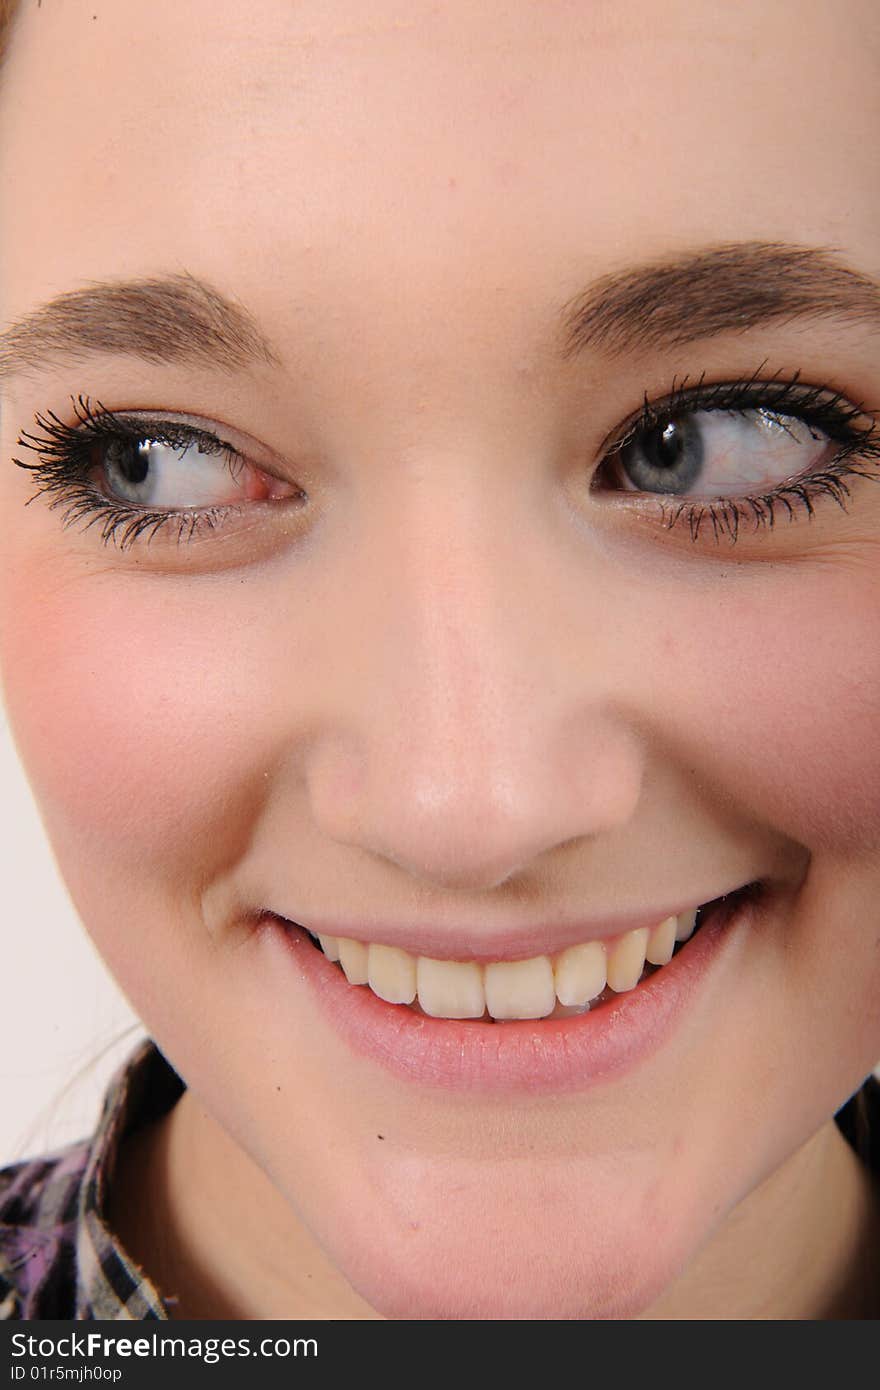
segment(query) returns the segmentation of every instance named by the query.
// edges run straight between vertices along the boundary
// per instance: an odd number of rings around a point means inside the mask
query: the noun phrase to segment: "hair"
[[[4,58],[8,45],[12,22],[19,7],[19,0],[0,0],[0,63]]]

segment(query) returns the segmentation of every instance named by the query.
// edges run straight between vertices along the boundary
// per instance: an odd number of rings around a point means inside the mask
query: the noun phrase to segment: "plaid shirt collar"
[[[126,1134],[167,1112],[183,1092],[184,1084],[152,1042],[146,1039],[116,1073],[106,1093],[100,1120],[93,1137],[45,1157],[17,1164],[0,1172],[0,1319],[94,1319],[125,1320],[168,1319],[160,1293],[125,1251],[105,1222],[106,1203],[120,1142]]]

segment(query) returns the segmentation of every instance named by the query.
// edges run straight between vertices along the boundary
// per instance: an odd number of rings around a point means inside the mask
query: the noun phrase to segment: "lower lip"
[[[354,1052],[371,1059],[403,1081],[450,1090],[486,1093],[540,1093],[579,1090],[633,1068],[662,1045],[684,1015],[733,930],[754,914],[756,898],[748,894],[723,900],[674,958],[627,992],[582,1015],[559,1019],[527,1020],[491,1024],[483,1021],[434,1019],[379,999],[367,986],[350,986],[339,968],[314,947],[303,930],[269,913],[262,920],[258,934],[273,955],[272,968],[291,968],[312,988],[326,1019]]]

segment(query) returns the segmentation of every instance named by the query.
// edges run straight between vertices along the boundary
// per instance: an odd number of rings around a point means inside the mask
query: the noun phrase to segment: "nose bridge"
[[[390,607],[395,619],[383,632],[387,662],[376,691],[390,678],[408,718],[411,742],[407,761],[414,772],[422,765],[432,781],[445,778],[453,785],[464,786],[475,777],[479,781],[508,758],[502,748],[509,738],[511,720],[519,727],[534,703],[534,685],[541,658],[523,606],[524,567],[518,560],[507,517],[499,517],[499,507],[476,505],[458,495],[436,507],[416,525],[401,528],[399,543],[385,552],[393,568],[385,594],[394,589]],[[531,642],[533,661],[524,661],[524,642]]]
[[[325,831],[388,859],[411,874],[451,885],[494,887],[552,846],[617,825],[630,815],[638,797],[640,759],[629,732],[610,718],[608,666],[600,604],[579,595],[577,577],[552,543],[551,526],[536,525],[523,494],[448,478],[400,491],[395,507],[377,504],[359,561],[356,607],[364,639],[337,736],[312,763],[313,808]]]

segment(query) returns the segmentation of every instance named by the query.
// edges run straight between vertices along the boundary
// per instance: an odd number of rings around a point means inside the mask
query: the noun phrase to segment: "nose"
[[[643,744],[620,710],[622,638],[614,623],[607,566],[572,549],[571,535],[561,542],[552,523],[541,526],[510,501],[501,517],[497,496],[478,498],[466,489],[432,487],[386,514],[351,562],[344,629],[352,638],[337,641],[336,690],[345,692],[307,758],[311,812],[323,835],[381,858],[426,885],[474,891],[496,888],[557,846],[617,829],[631,818],[639,799],[643,773]]]

